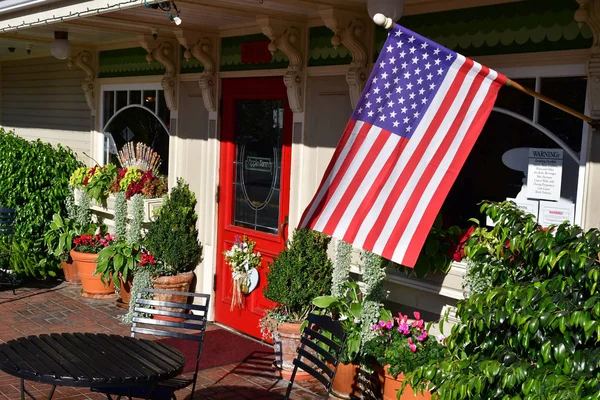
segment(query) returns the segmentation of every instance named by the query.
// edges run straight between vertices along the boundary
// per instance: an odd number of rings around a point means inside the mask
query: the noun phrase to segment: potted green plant
[[[44,234],[44,239],[48,249],[49,253],[55,257],[60,261],[66,281],[70,283],[80,283],[79,275],[75,264],[74,264],[70,254],[74,238],[83,234],[93,232],[95,226],[90,226],[84,231],[75,220],[67,218],[63,218],[58,214],[54,214],[50,227]]]
[[[361,395],[358,386],[358,373],[362,349],[364,326],[370,321],[365,321],[365,307],[368,303],[356,282],[345,282],[339,296],[320,296],[313,299],[313,304],[321,309],[321,313],[327,313],[335,320],[340,321],[347,335],[346,345],[340,358],[340,362],[333,385],[332,390],[338,397],[347,398],[355,397]],[[391,313],[377,304],[377,319],[391,319]]]
[[[193,271],[200,259],[202,248],[198,240],[197,215],[195,211],[196,203],[195,195],[183,179],[179,179],[176,185],[167,196],[162,206],[158,211],[156,217],[150,224],[144,240],[144,245],[148,253],[158,261],[153,267],[153,284],[154,288],[183,291],[188,291],[194,278]]]
[[[115,289],[112,279],[103,281],[101,276],[95,274],[97,266],[96,260],[100,251],[111,245],[114,241],[114,235],[108,234],[84,234],[73,239],[73,245],[70,254],[77,267],[82,286],[82,296],[90,298],[103,298],[112,297],[111,294],[114,293]]]
[[[267,284],[263,291],[265,297],[279,305],[270,312],[271,318],[263,318],[263,328],[271,331],[280,342],[276,344],[276,350],[280,345],[281,351],[281,373],[284,378],[289,378],[293,369],[293,362],[300,337],[301,325],[308,315],[316,307],[311,301],[316,297],[328,293],[331,285],[332,264],[327,255],[327,248],[331,239],[322,233],[305,229],[301,229],[294,232],[290,243],[269,265],[269,271],[267,275]],[[295,379],[306,379],[310,375],[300,370]]]
[[[372,325],[371,329],[376,333],[375,337],[365,344],[364,353],[365,359],[377,362],[379,373],[385,377],[383,385],[383,400],[431,399],[431,392],[421,389],[421,392],[414,392],[409,384],[404,384],[405,374],[411,373],[415,370],[443,358],[445,351],[443,344],[443,337],[437,338],[431,338],[429,331],[430,324],[426,326],[419,312],[414,311],[414,321],[409,321],[408,316],[398,313],[398,317],[381,319],[377,324]]]

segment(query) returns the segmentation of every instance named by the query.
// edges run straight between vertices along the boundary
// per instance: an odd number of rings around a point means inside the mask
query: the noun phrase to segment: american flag
[[[304,213],[299,226],[323,232],[408,267],[414,266],[433,223],[450,189],[482,129],[495,101],[499,89],[506,81],[506,77],[407,29],[395,24],[390,32],[360,99],[336,149],[316,194]]]

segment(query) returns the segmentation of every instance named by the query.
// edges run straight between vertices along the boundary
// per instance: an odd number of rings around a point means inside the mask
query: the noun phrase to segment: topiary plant
[[[331,238],[321,233],[305,229],[301,229],[294,232],[290,245],[277,255],[269,265],[269,271],[267,275],[267,285],[262,292],[266,298],[280,304],[282,312],[290,317],[291,322],[302,322],[314,308],[312,301],[315,297],[327,294],[331,288],[332,264],[327,255],[327,249]]]
[[[198,216],[195,211],[196,199],[194,194],[186,183],[180,178],[177,182],[177,186],[172,189],[159,210],[156,219],[150,223],[145,239],[145,245],[148,251],[165,265],[161,271],[161,275],[175,275],[193,270],[197,264],[201,255],[201,246],[198,240],[198,232],[196,225]]]
[[[600,339],[600,294],[598,286],[600,279],[600,232],[595,229],[585,232],[580,228],[566,223],[546,228],[540,226],[533,215],[526,215],[512,203],[505,202],[500,204],[486,203],[481,208],[496,224],[493,229],[477,228],[467,243],[465,252],[470,262],[470,279],[477,281],[484,275],[487,282],[468,298],[458,303],[457,316],[460,321],[447,339],[448,355],[443,361],[417,370],[406,379],[412,385],[436,387],[436,397],[443,399],[547,399],[552,400],[597,399],[600,392],[600,349],[597,344]]]

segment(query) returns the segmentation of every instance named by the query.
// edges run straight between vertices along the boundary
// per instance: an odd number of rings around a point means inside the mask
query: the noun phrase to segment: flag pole
[[[511,87],[523,92],[559,109],[572,115],[592,125],[594,125],[597,121],[590,117],[552,99],[542,94],[530,89],[524,87],[511,79],[507,79],[505,86]],[[378,13],[373,16],[374,23],[388,30],[392,28],[394,23],[392,19],[380,13]]]

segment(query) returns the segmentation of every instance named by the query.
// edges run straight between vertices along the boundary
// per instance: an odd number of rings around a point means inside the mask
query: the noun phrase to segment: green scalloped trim
[[[333,32],[328,28],[324,26],[310,28],[309,33],[309,55],[308,66],[342,65],[350,64],[352,60],[352,57],[349,51],[345,46],[341,45],[336,49],[334,47],[331,43],[331,39],[333,36]]]
[[[263,63],[241,64],[241,46],[243,43],[257,41],[269,40],[267,36],[263,34],[256,34],[233,37],[221,38],[221,71],[234,71],[247,70],[270,69],[286,68],[289,63],[288,57],[281,51],[276,51],[270,62]]]
[[[188,61],[186,60],[184,55],[186,50],[184,46],[180,46],[181,48],[180,55],[181,53],[180,68],[180,73],[184,74],[187,73],[198,73],[204,71],[204,67],[202,63],[197,59],[193,57]]]
[[[145,59],[147,52],[142,48],[129,48],[123,49],[103,51],[99,52],[99,78],[136,76],[161,75],[166,71],[165,67],[155,60],[149,63]]]
[[[403,26],[466,56],[475,56],[590,48],[593,41],[592,32],[584,23],[580,28],[574,20],[574,14],[579,5],[573,0],[530,0],[528,1],[426,14],[403,17],[399,22]],[[376,54],[382,49],[388,32],[379,27],[375,32]]]

